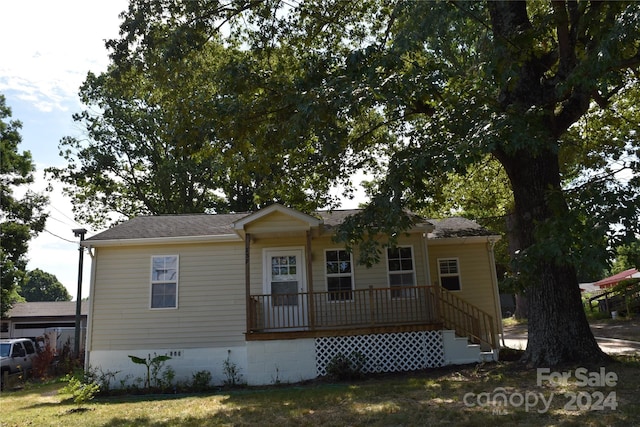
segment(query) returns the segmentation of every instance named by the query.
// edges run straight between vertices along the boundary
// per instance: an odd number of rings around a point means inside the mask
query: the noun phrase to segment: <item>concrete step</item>
[[[466,338],[456,336],[455,331],[447,330],[442,331],[445,365],[458,364],[464,364],[477,363],[481,361],[480,355],[481,351],[480,346],[476,344],[469,344],[468,339]]]

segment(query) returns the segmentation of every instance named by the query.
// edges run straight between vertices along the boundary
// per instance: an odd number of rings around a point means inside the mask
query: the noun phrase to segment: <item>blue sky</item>
[[[20,151],[30,151],[36,166],[36,181],[32,188],[40,193],[46,186],[43,169],[50,166],[64,166],[65,162],[58,154],[58,143],[63,136],[83,137],[82,130],[72,121],[72,114],[81,111],[82,107],[77,95],[79,88],[89,71],[97,73],[105,70],[108,63],[108,53],[104,46],[104,40],[117,37],[119,28],[118,14],[127,8],[127,0],[13,0],[3,2],[0,24],[0,93],[5,94],[7,105],[12,109],[12,119],[22,121]],[[39,268],[56,276],[76,299],[78,277],[78,241],[71,230],[75,228],[87,228],[90,236],[98,231],[74,221],[69,200],[61,195],[60,185],[54,184],[56,190],[50,195],[49,218],[46,225],[46,230],[30,243],[28,269]],[[82,297],[88,296],[89,287],[90,257],[85,256]]]

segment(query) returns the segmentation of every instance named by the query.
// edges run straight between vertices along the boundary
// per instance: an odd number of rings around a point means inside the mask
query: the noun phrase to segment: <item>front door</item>
[[[304,268],[305,264],[302,249],[279,249],[266,251],[265,262],[266,272],[265,293],[271,297],[266,300],[265,315],[265,325],[278,329],[285,328],[302,329],[307,326],[307,295],[306,280]]]

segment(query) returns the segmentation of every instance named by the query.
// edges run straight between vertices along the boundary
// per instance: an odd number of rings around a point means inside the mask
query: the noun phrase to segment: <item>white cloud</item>
[[[31,101],[35,107],[43,111],[50,111],[56,109],[66,110],[65,100],[77,99],[78,88],[84,80],[88,71],[102,72],[108,63],[108,54],[104,44],[104,40],[117,37],[120,21],[117,15],[128,6],[126,0],[92,1],[81,0],[37,1],[22,0],[5,2],[2,7],[4,19],[0,28],[0,39],[5,41],[0,46],[0,55],[3,59],[0,69],[0,91],[16,91],[21,99]]]

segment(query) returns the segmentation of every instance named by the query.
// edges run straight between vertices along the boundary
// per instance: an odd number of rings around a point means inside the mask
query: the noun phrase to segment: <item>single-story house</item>
[[[67,339],[71,340],[71,348],[73,348],[73,342],[75,335],[76,301],[58,301],[54,302],[26,302],[16,303],[8,312],[6,318],[1,319],[1,338],[29,338],[36,341],[45,336],[52,340],[54,334],[56,338],[55,348],[60,349],[64,346]],[[81,315],[80,319],[81,335],[80,349],[84,347],[86,334],[88,307],[88,301],[81,301]]]
[[[364,372],[404,371],[496,359],[501,320],[493,247],[499,236],[464,218],[421,221],[398,237],[396,246],[384,250],[379,263],[370,268],[355,263],[358,253],[352,254],[332,239],[338,226],[357,210],[320,211],[311,215],[276,204],[252,213],[145,216],[134,218],[81,242],[90,250],[92,265],[86,365],[142,379],[144,366],[133,364],[128,355],[146,358],[164,354],[173,358],[167,362],[176,372],[176,379],[189,379],[196,371],[209,370],[217,384],[225,380],[224,366],[233,366],[243,381],[251,385],[307,380],[326,374],[327,364],[338,355],[362,354],[365,360]]]

